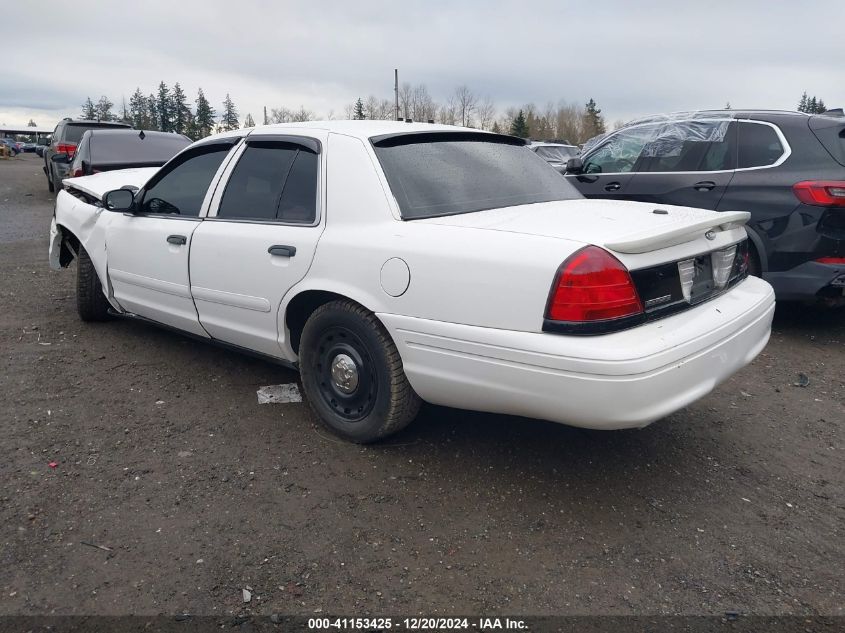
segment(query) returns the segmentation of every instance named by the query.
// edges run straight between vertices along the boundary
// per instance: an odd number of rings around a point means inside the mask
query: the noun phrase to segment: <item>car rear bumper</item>
[[[834,265],[810,261],[789,270],[780,272],[766,272],[763,277],[772,285],[779,300],[796,301],[812,300],[816,298],[831,298],[845,295],[845,265]]]
[[[768,283],[756,278],[748,278],[729,292],[683,313],[618,333],[588,338],[544,333],[506,331],[385,314],[378,315],[396,342],[410,383],[425,401],[446,406],[538,418],[587,428],[610,429],[642,427],[697,400],[755,358],[768,342],[774,310],[774,295]]]

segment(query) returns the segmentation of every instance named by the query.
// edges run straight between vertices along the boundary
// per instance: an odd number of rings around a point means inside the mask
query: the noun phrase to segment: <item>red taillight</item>
[[[845,206],[845,181],[803,181],[793,185],[793,192],[800,201],[806,204],[816,206]]]
[[[81,168],[77,168],[72,171],[71,176],[72,177],[79,177],[84,175],[83,171]]]
[[[816,262],[824,264],[841,265],[845,265],[845,257],[823,257],[815,260]]]
[[[60,154],[62,153],[67,154],[69,158],[74,154],[77,148],[77,145],[72,143],[58,143],[56,147],[56,151]]]
[[[625,266],[608,252],[596,246],[587,246],[569,257],[561,266],[553,286],[547,309],[546,318],[554,321],[581,322],[614,319],[643,313],[643,307],[630,274]]]

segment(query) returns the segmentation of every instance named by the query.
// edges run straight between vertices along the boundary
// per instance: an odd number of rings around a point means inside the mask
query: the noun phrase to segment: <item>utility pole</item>
[[[266,106],[264,106],[263,111],[263,122],[264,126],[269,124],[269,120],[267,114],[267,110]]]
[[[394,69],[394,80],[395,86],[394,84],[395,100],[395,116],[396,120],[400,120],[399,113],[399,102],[398,85],[399,87],[398,78],[398,69]]]

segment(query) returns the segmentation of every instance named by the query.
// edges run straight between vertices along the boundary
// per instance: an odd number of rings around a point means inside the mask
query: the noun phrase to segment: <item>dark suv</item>
[[[56,188],[61,189],[61,180],[68,176],[70,165],[82,136],[86,130],[101,128],[131,128],[129,124],[114,122],[103,122],[88,120],[74,120],[67,118],[59,122],[52,134],[50,145],[46,147],[43,153],[45,164],[43,169],[47,178],[49,191],[54,192]]]
[[[822,299],[829,303],[845,303],[845,116],[839,111],[816,115],[778,111],[725,110],[661,115],[635,121],[600,139],[578,159],[570,161],[566,176],[586,197],[629,200],[704,208],[718,211],[743,210],[752,213],[747,228],[753,246],[749,270],[771,282],[780,300]]]

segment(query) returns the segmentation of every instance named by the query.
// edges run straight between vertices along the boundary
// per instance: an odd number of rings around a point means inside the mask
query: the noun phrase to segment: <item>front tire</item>
[[[302,385],[310,405],[322,422],[334,433],[348,440],[359,443],[375,442],[401,430],[417,416],[421,401],[407,380],[397,348],[383,326],[373,314],[358,304],[349,300],[336,300],[322,305],[310,316],[303,329],[299,352]]]
[[[93,264],[86,250],[80,244],[77,266],[77,309],[80,319],[87,322],[107,321],[110,317],[109,312],[110,305],[104,293],[103,288]]]

